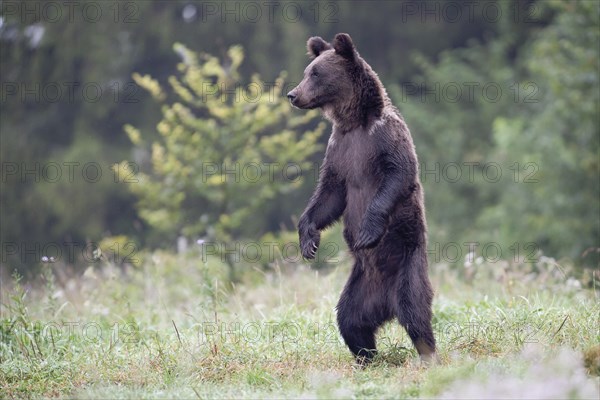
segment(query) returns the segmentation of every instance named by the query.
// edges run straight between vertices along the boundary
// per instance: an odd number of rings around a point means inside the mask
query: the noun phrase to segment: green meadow
[[[378,334],[379,353],[373,363],[365,368],[357,366],[338,334],[335,319],[335,304],[349,271],[350,261],[342,253],[338,263],[317,271],[307,264],[278,261],[268,270],[247,268],[236,283],[227,283],[227,267],[217,257],[205,258],[196,250],[180,256],[162,252],[144,254],[138,267],[120,268],[106,261],[92,265],[81,276],[61,279],[61,271],[46,263],[42,279],[34,283],[19,282],[18,275],[3,279],[0,354],[0,393],[2,398],[42,397],[99,398],[481,398],[513,397],[540,398],[597,398],[600,368],[598,287],[591,274],[577,274],[551,259],[542,259],[537,264],[487,263],[479,259],[462,269],[442,264],[431,265],[430,272],[435,289],[434,320],[440,363],[430,367],[422,366],[404,330],[395,322],[388,323]]]

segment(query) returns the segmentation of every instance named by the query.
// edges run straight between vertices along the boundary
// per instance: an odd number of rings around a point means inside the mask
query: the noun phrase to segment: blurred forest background
[[[600,7],[597,1],[470,1],[466,2],[338,1],[278,2],[276,7],[261,3],[179,1],[39,2],[2,1],[0,18],[1,142],[1,235],[3,268],[33,274],[43,257],[55,255],[76,270],[90,263],[77,250],[103,243],[109,252],[161,248],[176,250],[199,240],[233,243],[240,240],[295,242],[295,223],[315,185],[314,167],[321,160],[330,129],[317,114],[291,109],[284,96],[299,80],[308,61],[305,44],[308,37],[318,35],[330,41],[337,32],[349,32],[363,58],[375,69],[410,127],[417,148],[426,197],[432,262],[463,262],[468,248],[490,259],[536,258],[542,255],[597,269],[600,243],[599,89]],[[270,164],[275,172],[267,179],[257,179],[257,164],[263,175]]]

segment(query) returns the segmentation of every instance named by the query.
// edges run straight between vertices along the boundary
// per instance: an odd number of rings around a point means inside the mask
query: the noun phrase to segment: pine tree
[[[227,53],[228,59],[222,63],[214,56],[197,54],[180,44],[174,44],[174,50],[183,58],[177,67],[179,74],[168,78],[173,92],[168,95],[158,81],[149,76],[133,75],[134,80],[162,104],[162,118],[156,127],[162,139],[151,144],[151,167],[146,171],[136,172],[133,163],[123,162],[115,167],[116,174],[133,182],[130,186],[139,199],[138,208],[142,218],[165,237],[172,240],[181,235],[191,239],[201,238],[218,244],[217,248],[231,248],[238,239],[256,240],[265,229],[269,203],[278,196],[299,188],[311,168],[310,157],[321,147],[317,142],[325,127],[321,121],[314,129],[309,129],[310,123],[317,115],[316,111],[307,113],[293,113],[285,97],[284,73],[271,84],[254,75],[247,84],[243,84],[238,69],[244,58],[241,46],[232,46]],[[140,131],[129,124],[124,129],[137,149],[147,147]],[[230,257],[224,256],[232,272],[235,263]]]

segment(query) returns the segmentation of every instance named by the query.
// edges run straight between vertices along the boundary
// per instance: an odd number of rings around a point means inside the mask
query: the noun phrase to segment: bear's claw
[[[376,246],[380,240],[382,235],[374,234],[373,232],[363,229],[359,233],[358,238],[353,247],[354,250],[358,250],[372,248]]]

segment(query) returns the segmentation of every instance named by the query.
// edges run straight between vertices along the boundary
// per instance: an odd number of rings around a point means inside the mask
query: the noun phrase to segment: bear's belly
[[[373,184],[364,184],[361,186],[357,186],[351,184],[347,186],[347,202],[345,211],[343,217],[345,230],[354,238],[356,238],[366,211],[374,196],[376,189]]]
[[[426,230],[423,212],[419,200],[422,195],[419,188],[407,198],[399,199],[390,213],[385,232],[378,245],[374,248],[361,250],[357,252],[351,251],[364,265],[379,264],[390,262],[394,264],[402,263],[405,258],[419,246],[424,246],[426,242],[425,235]],[[377,191],[377,185],[354,186],[350,185],[347,188],[347,205],[343,216],[344,226],[344,237],[349,247],[352,248],[358,236],[361,225],[367,209]]]

